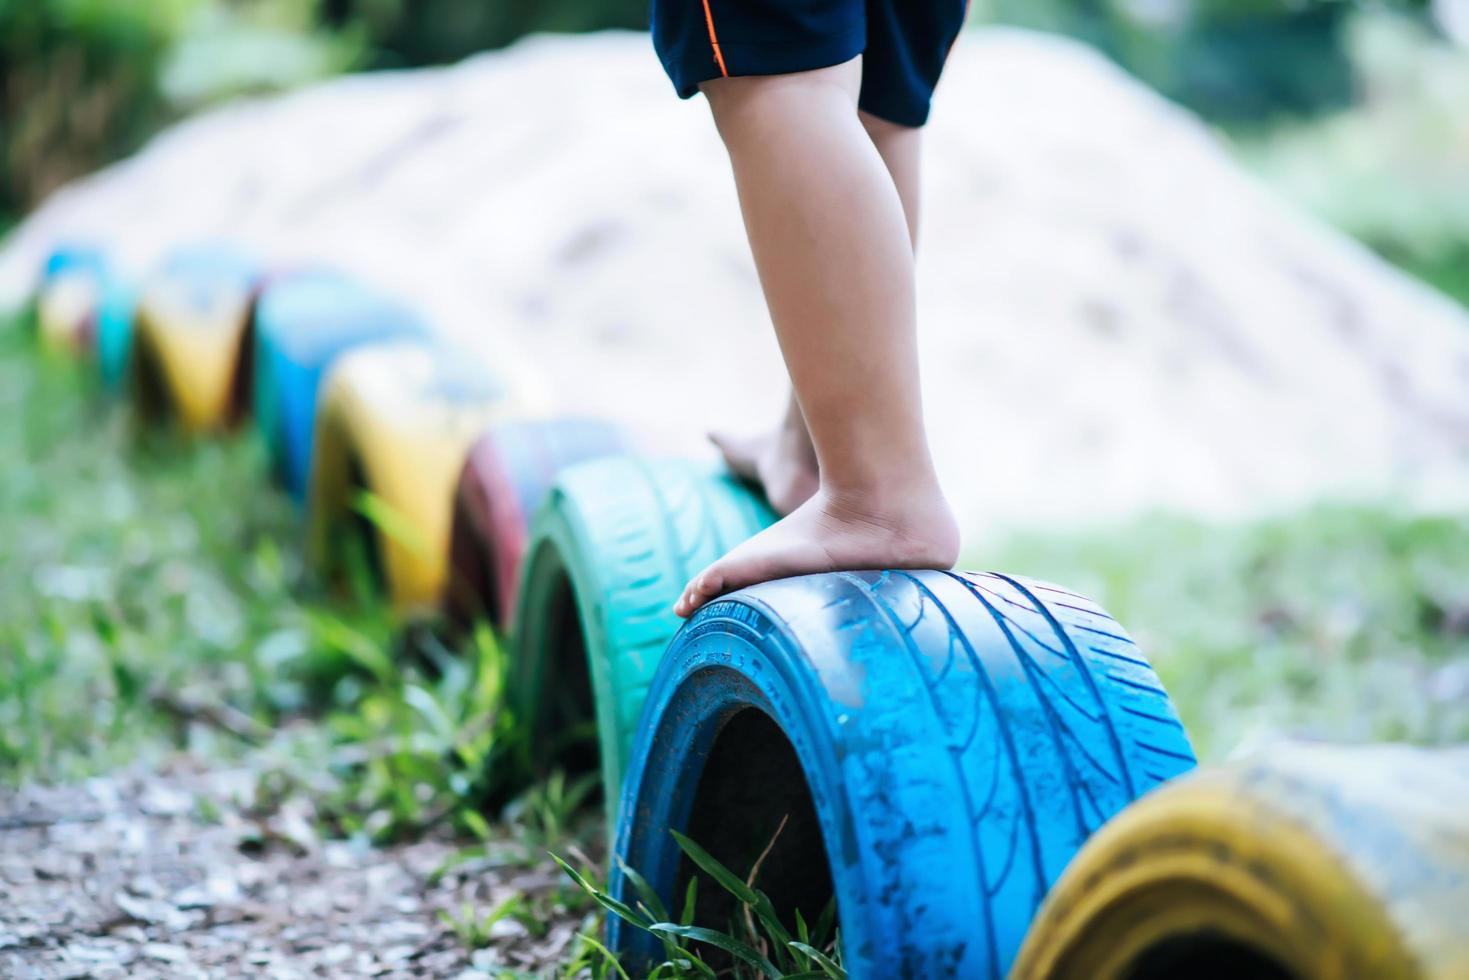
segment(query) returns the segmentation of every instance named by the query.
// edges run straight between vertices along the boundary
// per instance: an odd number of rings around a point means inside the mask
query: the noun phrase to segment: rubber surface
[[[397,610],[408,613],[439,606],[447,578],[450,517],[455,483],[471,441],[502,414],[514,408],[497,379],[462,352],[426,341],[396,341],[362,346],[338,358],[324,382],[315,430],[308,512],[309,552],[316,565],[329,575],[341,572],[344,554],[360,525],[354,509],[358,490],[371,491],[390,514],[391,527],[380,522],[369,534],[384,582]]]
[[[1197,773],[1137,803],[1091,840],[1052,892],[1027,941],[1014,975],[1037,980],[1142,980],[1172,976],[1292,978],[1298,980],[1464,980],[1469,972],[1469,749],[1427,750],[1395,746],[1286,745],[1259,758]]]
[[[251,259],[227,245],[209,244],[182,248],[170,255],[157,274],[144,283],[138,302],[132,372],[138,401],[145,414],[174,417],[185,431],[195,433],[223,429],[240,421],[249,403],[249,393],[252,309],[261,276]]]
[[[104,254],[93,246],[79,245],[62,245],[48,254],[36,291],[36,322],[38,334],[45,349],[74,355],[89,353],[93,347],[98,311],[102,303],[105,284],[112,273]]]
[[[82,242],[63,242],[54,247],[47,256],[41,271],[41,280],[42,284],[61,273],[79,268],[88,268],[99,271],[107,265],[103,251],[98,246]]]
[[[102,279],[100,301],[96,312],[95,349],[98,370],[104,390],[117,396],[125,392],[131,369],[135,317],[138,298],[136,287],[119,274],[110,273]]]
[[[1003,978],[1045,893],[1090,834],[1135,798],[1195,765],[1190,744],[1153,670],[1123,630],[1093,602],[1048,585],[987,573],[865,572],[808,576],[758,585],[706,606],[674,639],[653,682],[625,784],[616,852],[676,909],[685,873],[668,828],[684,830],[743,877],[786,815],[792,818],[757,880],[781,909],[799,908],[814,922],[828,885],[836,900],[846,969],[853,978]],[[647,935],[613,921],[609,939],[636,967],[655,953]],[[627,879],[614,863],[612,890],[625,901],[636,901]]]
[[[457,482],[451,540],[451,581],[447,597],[449,614],[462,625],[482,616],[504,632],[513,623],[521,566],[529,539],[529,524],[559,472],[571,465],[596,458],[630,452],[634,447],[620,428],[603,420],[567,418],[513,421],[492,426],[471,448]]]
[[[614,456],[576,465],[561,474],[533,522],[516,609],[510,696],[515,711],[532,732],[540,763],[552,756],[562,728],[594,710],[610,831],[614,824],[618,794],[647,688],[665,648],[681,623],[671,609],[686,582],[704,566],[775,519],[762,499],[714,464]]]
[[[303,502],[307,492],[317,400],[323,375],[337,357],[351,349],[375,341],[428,336],[423,320],[403,304],[374,292],[345,274],[327,270],[315,270],[283,276],[263,287],[255,309],[254,404],[256,423],[265,439],[277,474],[292,497]]]

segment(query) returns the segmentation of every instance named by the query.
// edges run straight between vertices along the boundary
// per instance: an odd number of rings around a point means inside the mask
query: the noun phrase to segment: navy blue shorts
[[[863,54],[863,74],[859,106],[867,112],[900,125],[920,126],[927,120],[932,93],[966,14],[967,0],[652,0],[651,21],[654,46],[681,98],[691,97],[703,81],[726,76],[787,74],[833,66]]]

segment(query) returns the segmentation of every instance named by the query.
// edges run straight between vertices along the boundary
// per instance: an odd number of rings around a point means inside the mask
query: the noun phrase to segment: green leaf
[[[753,948],[727,935],[708,928],[693,926],[684,926],[666,922],[658,922],[648,926],[649,931],[668,934],[714,946],[736,957],[774,980],[780,980],[781,972],[766,958]]]
[[[817,921],[816,926],[811,938],[814,944],[821,945],[827,943],[834,927],[836,916],[836,899],[834,894],[828,901]]]
[[[630,881],[650,915],[655,920],[661,921],[669,918],[667,909],[656,892],[648,883],[645,878],[622,860],[620,855],[617,859],[619,868],[624,876]]]
[[[599,953],[603,958],[604,962],[612,967],[623,980],[632,980],[618,960],[618,957],[614,954],[602,943],[590,935],[586,934],[578,934],[583,943]]]
[[[686,890],[680,921],[681,925],[691,925],[695,914],[697,898],[698,876],[690,876]]]
[[[660,936],[667,951],[667,958],[649,973],[646,980],[688,980],[689,971],[693,970],[701,977],[716,978],[720,975],[689,950],[677,944],[669,936]]]
[[[492,835],[492,830],[488,822],[480,812],[470,808],[462,808],[459,812],[459,817],[466,827],[478,838],[482,840],[489,840]]]
[[[398,685],[399,676],[396,664],[380,644],[348,625],[336,616],[329,613],[322,613],[312,617],[312,626],[318,638],[328,646],[347,656],[371,674],[385,687],[394,688]]]
[[[687,856],[724,888],[740,900],[743,904],[754,906],[758,903],[758,896],[747,884],[699,845],[678,831],[670,829],[670,833]]]
[[[814,947],[800,941],[791,941],[787,945],[793,949],[816,961],[821,968],[826,977],[836,980],[845,980],[846,972],[829,957]]]
[[[789,944],[792,938],[779,919],[770,899],[763,891],[755,890],[757,900],[754,904],[754,910],[771,939],[779,946],[785,946]]]
[[[353,496],[352,509],[362,515],[385,535],[417,556],[427,558],[432,552],[420,528],[383,498],[368,490],[360,490]]]
[[[419,715],[432,729],[440,744],[447,746],[454,744],[456,733],[456,727],[437,700],[429,691],[416,684],[405,684],[400,691],[405,704],[414,709]]]
[[[652,925],[652,921],[621,901],[597,889],[560,857],[552,853],[551,857],[579,886],[605,909],[637,927],[647,930]]]

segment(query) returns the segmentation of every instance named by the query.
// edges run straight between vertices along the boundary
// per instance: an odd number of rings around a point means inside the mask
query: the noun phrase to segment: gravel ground
[[[481,977],[508,970],[541,975],[561,960],[583,922],[557,907],[539,938],[514,918],[495,924],[491,946],[469,953],[439,919],[436,910],[473,904],[482,914],[516,892],[533,897],[562,885],[551,863],[529,870],[465,865],[433,884],[432,874],[455,850],[442,839],[380,849],[317,839],[306,816],[308,804],[283,806],[267,817],[256,817],[249,807],[254,779],[246,771],[210,772],[184,761],[153,775],[135,771],[66,787],[30,787],[0,795],[0,976],[11,978],[151,977]]]

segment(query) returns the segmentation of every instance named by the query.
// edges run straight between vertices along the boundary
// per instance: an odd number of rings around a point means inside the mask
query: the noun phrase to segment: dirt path
[[[287,805],[268,818],[255,818],[247,806],[254,780],[244,771],[209,772],[181,763],[154,777],[132,772],[59,788],[32,787],[0,796],[0,976],[15,978],[150,977],[477,977],[508,969],[536,975],[560,961],[582,922],[564,911],[536,938],[519,920],[507,919],[494,926],[491,946],[470,954],[436,913],[471,902],[481,915],[511,894],[547,895],[562,885],[548,861],[530,869],[465,866],[433,883],[433,871],[455,852],[451,844],[436,840],[380,849],[317,839],[300,810]]]

